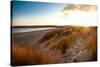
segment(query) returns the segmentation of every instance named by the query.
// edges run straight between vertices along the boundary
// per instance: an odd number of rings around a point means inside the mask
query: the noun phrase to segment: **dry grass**
[[[90,51],[94,54],[93,55],[91,59],[93,60],[97,60],[97,30],[96,32],[97,28],[95,27],[86,28],[84,27],[73,27],[70,29],[64,28],[49,32],[39,41],[38,46],[46,46],[42,48],[41,48],[34,45],[30,45],[23,47],[19,45],[21,44],[12,44],[12,65],[24,65],[35,64],[33,65],[42,64],[49,64],[62,63],[64,60],[64,63],[67,59],[68,61],[67,57],[65,61],[65,57],[63,56],[68,55],[68,58],[69,58],[72,53],[73,52],[68,51],[70,52],[66,51],[69,49],[74,49],[73,46],[77,46],[77,39],[83,38],[81,39],[85,40],[82,42],[85,42],[81,44],[84,45],[84,49],[89,50]],[[81,49],[81,47],[77,50],[79,50],[78,52],[80,52],[80,50],[83,50],[83,49]],[[45,50],[46,48],[50,50]],[[64,57],[64,59],[61,58]]]
[[[72,30],[70,29],[66,29],[66,28],[58,30],[57,31],[57,32],[55,30],[56,33],[54,34],[54,31],[50,32],[46,34],[43,38],[44,41],[42,41],[46,47],[51,49],[52,50],[57,50],[61,51],[62,54],[65,54],[67,49],[73,48],[73,46],[77,45],[75,44],[77,39],[81,39],[80,38],[84,40],[82,44],[82,46],[84,46],[84,50],[85,49],[88,50],[89,50],[93,53],[93,57],[92,60],[94,57],[95,61],[97,57],[97,33],[96,29],[97,31],[96,27],[88,27],[90,28],[86,27],[74,27],[76,28],[72,28]],[[80,48],[82,48],[82,47],[81,47],[78,49],[80,50]],[[58,31],[60,32],[58,33],[57,34]],[[83,49],[81,49],[81,50],[83,50]]]
[[[61,63],[61,56],[60,52],[54,51],[46,51],[44,50],[31,45],[30,45],[26,47],[22,47],[18,45],[20,44],[15,44],[17,45],[13,44],[12,49],[12,65],[16,65],[14,66],[19,65],[27,65],[34,64],[32,65],[41,64],[48,64]]]

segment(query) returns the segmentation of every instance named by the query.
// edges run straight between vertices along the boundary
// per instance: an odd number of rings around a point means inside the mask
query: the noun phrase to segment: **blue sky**
[[[15,26],[22,26],[37,25],[86,25],[84,26],[89,25],[90,27],[90,25],[94,26],[92,25],[97,25],[97,13],[96,6],[92,5],[83,5],[75,4],[59,3],[53,3],[41,2],[21,1],[12,1],[12,23],[13,21],[12,25]],[[67,7],[66,8],[66,9],[63,8]],[[63,12],[61,11],[64,10]],[[79,8],[80,7],[82,8]]]
[[[13,1],[12,6],[12,13],[13,17],[12,15],[13,19],[13,23],[16,25],[20,20],[21,22],[20,18],[21,19],[27,20],[29,17],[30,20],[34,19],[33,20],[37,18],[42,18],[47,16],[48,14],[48,16],[53,14],[57,11],[59,11],[60,12],[63,8],[65,5],[66,4],[60,4],[52,3],[38,2],[33,2],[19,1]],[[29,23],[31,22],[26,22]],[[23,21],[22,23],[24,23]]]
[[[60,7],[64,6],[64,4],[60,4],[46,3],[36,2],[32,2],[18,1],[14,1],[13,4],[13,16],[15,17],[19,16],[23,16],[24,15],[25,16],[33,14],[34,15],[38,16],[51,13],[57,9],[61,8]],[[63,9],[63,8],[62,7],[62,9]]]

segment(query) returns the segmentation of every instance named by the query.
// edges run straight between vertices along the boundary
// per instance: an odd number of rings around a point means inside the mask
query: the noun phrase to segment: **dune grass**
[[[27,46],[23,47],[19,46],[19,44],[16,44],[15,46],[15,43],[12,47],[12,65],[31,65],[44,64],[48,64],[61,63],[61,60],[60,62],[62,55],[61,56],[60,52],[54,51],[46,51],[35,46],[29,45],[26,47]]]
[[[29,44],[26,46],[21,46],[21,44],[19,43],[13,43],[12,46],[12,65],[31,65],[48,64],[53,64],[67,62],[81,62],[85,60],[83,59],[86,59],[85,61],[96,61],[97,59],[97,28],[95,27],[91,27],[87,28],[83,27],[73,27],[68,29],[66,28],[58,29],[47,33],[40,41],[38,41],[39,43],[37,45]],[[79,57],[79,54],[81,54],[84,53],[83,55],[85,56],[85,54],[90,57],[86,57],[86,58],[81,55]],[[74,59],[75,60],[71,60],[70,58],[72,55],[72,59],[73,57]],[[41,46],[45,46],[43,47],[41,49]],[[72,53],[76,53],[75,55]],[[76,55],[76,58],[74,58],[75,57]],[[82,59],[80,59],[81,57]],[[86,51],[88,52],[85,52]],[[89,52],[91,53],[88,53]],[[92,55],[89,55],[90,54]]]

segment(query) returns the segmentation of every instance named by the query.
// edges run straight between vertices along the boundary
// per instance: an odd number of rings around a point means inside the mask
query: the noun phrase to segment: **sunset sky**
[[[22,26],[37,25],[76,25],[91,26],[89,25],[96,26],[97,24],[97,7],[94,5],[85,5],[75,4],[59,3],[53,3],[37,2],[33,2],[17,1],[13,1],[12,4],[12,18],[13,26]]]

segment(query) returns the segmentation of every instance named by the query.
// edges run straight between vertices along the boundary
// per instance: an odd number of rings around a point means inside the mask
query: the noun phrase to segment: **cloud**
[[[95,5],[88,5],[76,4],[69,4],[65,6],[62,11],[64,12],[65,11],[74,11],[75,10],[87,12],[95,11],[97,8]]]

